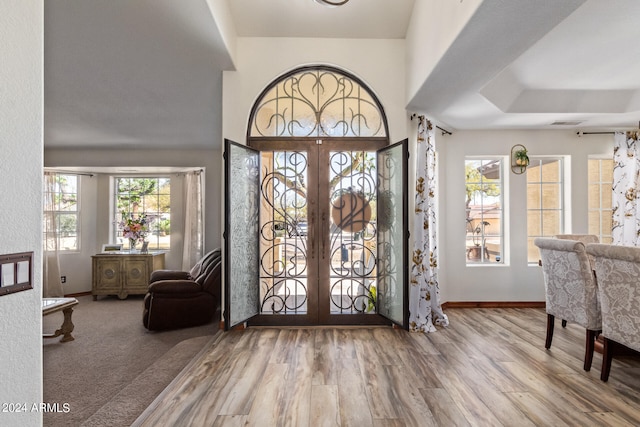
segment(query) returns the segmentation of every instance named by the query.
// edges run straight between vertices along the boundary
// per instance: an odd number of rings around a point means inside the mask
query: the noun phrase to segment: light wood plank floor
[[[585,331],[573,324],[562,330],[558,321],[551,351],[544,350],[546,314],[541,309],[449,309],[450,327],[431,334],[417,334],[389,328],[254,328],[226,333],[190,365],[140,417],[134,425],[145,426],[357,426],[592,426],[640,426],[640,360],[631,358],[614,360],[608,384],[599,380],[602,356],[596,353],[591,372],[582,370]]]

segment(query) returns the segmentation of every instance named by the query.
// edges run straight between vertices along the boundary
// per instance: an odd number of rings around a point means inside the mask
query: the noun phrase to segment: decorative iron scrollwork
[[[331,172],[331,215],[332,223],[330,239],[331,243],[330,269],[331,305],[331,312],[341,314],[354,313],[375,312],[376,296],[376,219],[372,207],[376,200],[375,153],[358,151],[331,152],[329,161]]]
[[[341,73],[337,70],[317,69],[307,69],[284,77],[264,93],[257,102],[253,113],[249,136],[285,137],[386,137],[386,131],[384,115],[379,104],[372,94],[353,77]]]
[[[306,175],[308,167],[306,153],[294,151],[275,151],[263,156],[261,187],[261,196],[263,212],[260,229],[261,252],[260,259],[261,293],[261,313],[265,314],[306,313],[307,291],[307,235],[306,231],[307,201]]]

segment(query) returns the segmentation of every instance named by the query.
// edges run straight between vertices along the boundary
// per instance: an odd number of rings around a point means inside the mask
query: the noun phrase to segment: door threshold
[[[249,328],[254,329],[363,329],[386,328],[393,328],[395,325],[302,325],[298,326],[294,325],[289,326],[283,325],[252,325],[245,328],[245,329]]]

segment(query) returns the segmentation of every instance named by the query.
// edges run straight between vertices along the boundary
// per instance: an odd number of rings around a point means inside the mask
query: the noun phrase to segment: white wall
[[[57,168],[76,167],[88,168],[95,167],[163,167],[204,168],[205,175],[205,251],[219,247],[221,241],[220,216],[221,185],[219,171],[221,160],[221,153],[219,149],[203,150],[94,150],[46,149],[44,159],[45,167]],[[110,205],[110,175],[97,173],[92,177],[81,176],[81,251],[77,253],[62,253],[60,261],[61,265],[61,275],[67,275],[67,283],[63,285],[65,294],[70,294],[91,291],[91,256],[101,249],[103,243],[110,243],[111,236],[109,227],[113,221]],[[170,174],[172,181],[172,198],[171,203],[173,227],[172,236],[172,249],[165,257],[165,267],[171,269],[181,269],[182,253],[180,249],[182,245],[182,230],[180,226],[182,222],[183,198],[182,190],[183,178],[182,174]]]
[[[523,144],[528,150],[530,156],[569,156],[566,166],[569,175],[570,201],[566,208],[570,210],[564,232],[588,233],[587,212],[587,161],[590,156],[613,156],[613,135],[586,135],[578,138],[575,131],[514,131],[454,131],[452,136],[441,136],[438,131],[436,138],[439,153],[440,177],[439,199],[440,203],[439,227],[440,255],[440,285],[442,301],[544,301],[544,289],[540,267],[527,265],[526,222],[526,175],[514,175],[508,167],[508,157],[513,144]],[[505,246],[509,252],[505,255],[506,265],[495,264],[478,266],[466,266],[465,251],[465,227],[464,156],[502,156],[506,157],[505,180]]]
[[[406,58],[407,76],[406,97],[407,103],[411,100],[451,45],[480,5],[483,0],[468,0],[464,1],[438,0],[423,1],[417,0],[415,3],[406,37]]]
[[[28,405],[28,412],[0,412],[0,424],[8,426],[34,426],[42,424],[42,413],[30,412],[32,404],[42,402],[42,317],[40,304],[42,288],[41,274],[42,250],[42,205],[43,65],[43,5],[41,0],[5,0],[0,3],[0,79],[2,86],[0,93],[0,179],[2,186],[0,193],[0,254],[34,251],[33,268],[34,289],[0,297],[0,335],[2,342],[0,346],[0,403],[20,402]]]

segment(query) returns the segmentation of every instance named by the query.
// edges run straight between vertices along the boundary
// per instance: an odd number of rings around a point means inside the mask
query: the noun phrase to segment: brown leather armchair
[[[144,299],[143,324],[148,330],[158,330],[173,329],[196,326],[208,323],[214,320],[220,320],[221,306],[221,250],[217,249],[205,255],[189,272],[168,270],[158,270],[151,273],[149,289]]]

